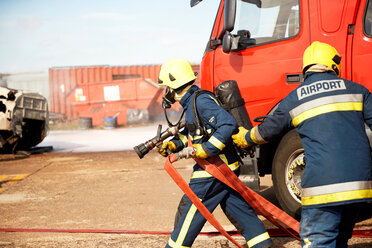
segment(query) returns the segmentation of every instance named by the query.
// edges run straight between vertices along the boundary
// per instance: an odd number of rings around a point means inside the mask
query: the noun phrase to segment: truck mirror
[[[223,37],[222,44],[222,49],[224,53],[229,53],[231,51],[232,43],[232,36],[229,31],[226,31]]]
[[[231,32],[234,28],[236,11],[236,0],[225,0],[224,7],[224,23],[223,28],[218,38],[220,40],[223,38],[226,32],[227,31]]]
[[[236,0],[225,0],[224,9],[224,30],[227,31],[231,32],[234,28],[235,19],[236,11]]]

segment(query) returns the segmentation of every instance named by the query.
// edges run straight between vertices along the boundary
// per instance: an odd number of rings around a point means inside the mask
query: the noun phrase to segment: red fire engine
[[[210,38],[201,65],[201,84],[202,88],[213,91],[217,85],[226,80],[236,80],[253,126],[257,125],[260,116],[270,115],[285,96],[302,82],[302,58],[304,50],[314,41],[325,42],[335,47],[342,57],[342,68],[341,77],[360,83],[372,90],[372,75],[371,71],[372,57],[372,0],[221,0]],[[276,195],[283,209],[292,215],[296,216],[300,207],[301,191],[301,177],[304,167],[296,163],[303,155],[303,149],[298,134],[294,131],[290,131],[275,142],[259,146],[256,150],[255,160],[259,174],[263,175],[272,173],[273,182]],[[192,0],[191,4],[201,2]]]

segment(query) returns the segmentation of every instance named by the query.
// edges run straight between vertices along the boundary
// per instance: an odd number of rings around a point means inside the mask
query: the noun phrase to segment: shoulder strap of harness
[[[218,99],[213,92],[206,90],[200,89],[194,92],[193,91],[194,95],[192,101],[192,112],[193,110],[194,119],[196,123],[196,125],[195,129],[196,135],[202,135],[205,137],[209,138],[210,134],[208,133],[203,120],[199,115],[197,108],[196,101],[196,99],[199,95],[204,94],[208,94],[212,96],[219,102]]]

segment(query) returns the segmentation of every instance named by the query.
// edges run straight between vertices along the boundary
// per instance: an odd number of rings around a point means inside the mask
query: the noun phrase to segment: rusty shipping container
[[[122,112],[118,120],[122,124],[126,123],[125,112],[129,109],[142,109],[147,106],[150,115],[154,115],[159,114],[157,110],[147,102],[159,102],[159,99],[153,98],[161,98],[157,92],[156,84],[161,65],[139,65],[137,66],[90,66],[68,67],[54,67],[49,69],[50,101],[50,112],[65,115],[67,119],[76,119],[79,117],[86,117],[90,116],[94,117],[93,125],[98,125],[102,122],[100,120],[103,112],[90,115],[88,115],[88,110],[90,105],[94,105],[97,110],[97,104],[106,104],[117,110]],[[114,100],[108,100],[104,98],[104,91],[105,87],[111,87],[112,92],[116,90],[118,94]],[[77,96],[82,89],[86,98],[85,102],[81,101],[84,97],[77,101]],[[199,65],[193,65],[194,71],[199,72]],[[106,89],[106,96],[110,90]],[[150,87],[144,87],[145,83]],[[138,88],[141,91],[137,92]]]

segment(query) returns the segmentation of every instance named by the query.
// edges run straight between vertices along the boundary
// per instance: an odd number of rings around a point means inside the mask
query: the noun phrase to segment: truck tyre
[[[303,161],[304,155],[304,150],[299,135],[296,130],[292,130],[284,135],[279,144],[275,153],[272,165],[272,176],[274,192],[283,210],[296,219],[300,219],[301,211],[301,179],[305,166]]]

